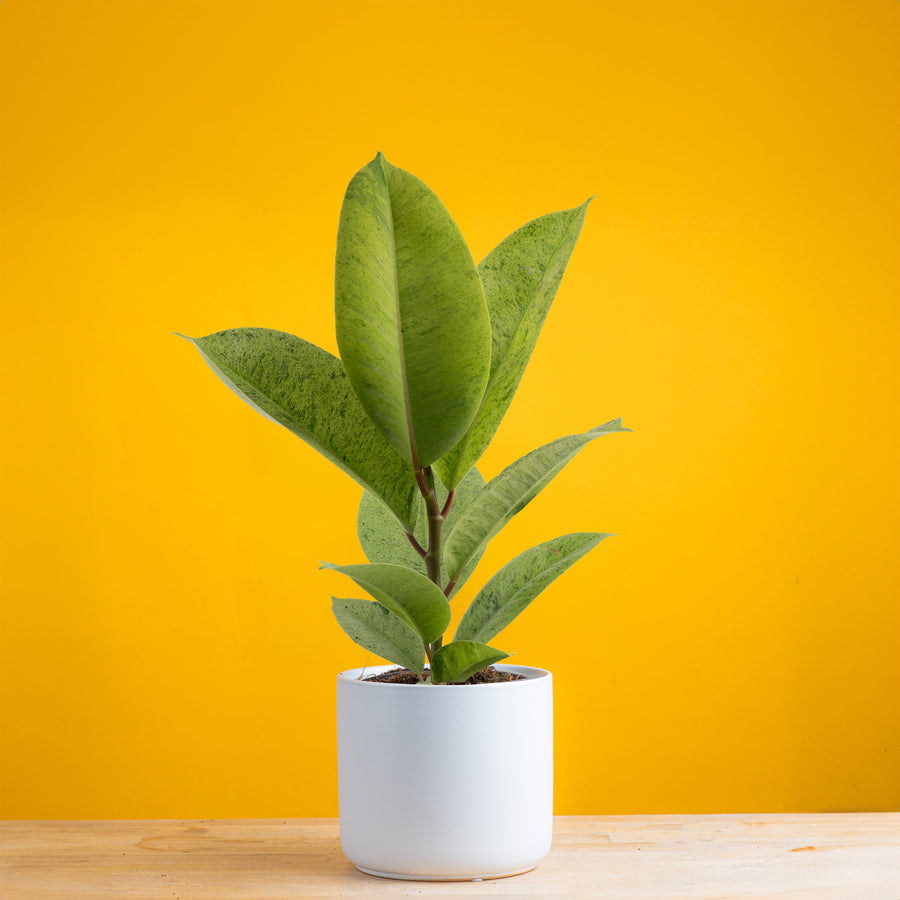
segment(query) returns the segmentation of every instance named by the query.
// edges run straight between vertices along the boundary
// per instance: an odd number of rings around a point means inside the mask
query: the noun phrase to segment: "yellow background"
[[[617,533],[549,589],[496,643],[556,675],[558,814],[893,809],[900,804],[898,625],[898,240],[900,236],[900,5],[892,0],[833,2],[499,2],[30,2],[1,0],[2,118],[2,619],[0,629],[0,814],[4,817],[335,816],[334,672],[377,661],[347,639],[331,617],[329,597],[347,586],[317,563],[362,561],[354,531],[359,489],[304,444],[241,404],[173,331],[198,335],[252,324],[292,331],[334,352],[332,293],[334,241],[343,188],[376,151],[422,178],[449,207],[477,259],[529,218],[595,197],[579,244],[519,394],[481,468],[489,476],[537,445],[622,415],[635,432],[592,443],[493,544],[464,598],[518,551],[570,530]]]

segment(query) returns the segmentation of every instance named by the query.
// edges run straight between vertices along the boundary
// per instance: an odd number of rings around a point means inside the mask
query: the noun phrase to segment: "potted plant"
[[[625,430],[619,418],[581,434],[562,437],[520,458],[486,484],[475,466],[512,401],[582,226],[587,205],[537,218],[512,234],[476,266],[458,228],[439,200],[421,181],[378,156],[355,175],[346,190],[338,230],[335,285],[336,328],[340,359],[296,336],[262,328],[236,328],[191,340],[216,374],[245,401],[313,446],[364,487],[356,524],[368,564],[322,565],[346,576],[373,599],[332,598],[334,615],[350,639],[393,665],[338,675],[338,748],[341,842],[347,857],[363,871],[400,878],[452,880],[498,877],[532,869],[549,850],[552,831],[552,679],[545,670],[500,664],[509,655],[490,642],[549,584],[608,534],[571,533],[527,550],[492,576],[471,601],[450,642],[445,639],[454,598],[471,574],[490,540],[588,443],[605,434]]]

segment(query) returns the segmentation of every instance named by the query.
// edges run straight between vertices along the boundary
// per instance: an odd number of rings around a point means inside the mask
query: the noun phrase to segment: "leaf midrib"
[[[548,275],[552,270],[566,243],[574,230],[574,222],[565,233],[561,241],[558,243],[550,261],[546,267],[543,275],[535,293],[535,299],[528,305],[523,313],[520,317],[508,343],[508,348],[512,346],[514,342],[514,338],[518,336],[527,317],[526,313],[534,309],[538,304],[538,299],[542,294],[545,289],[548,282]],[[579,221],[577,216],[575,222]]]
[[[501,605],[490,619],[479,628],[479,634],[493,628],[495,623],[503,619],[504,611],[514,606],[517,599],[543,577],[547,576],[555,572],[568,558],[568,555],[552,566],[531,577],[508,598],[507,602]],[[469,639],[485,642],[492,639],[506,626],[501,626],[487,638],[478,637]]]
[[[387,646],[393,649],[392,655],[406,657],[405,649],[390,637],[381,632],[377,632],[380,639],[384,641]],[[345,614],[352,619],[363,629],[368,631],[373,630],[372,626],[358,615],[355,611],[345,608]],[[366,603],[377,603],[377,601],[368,601],[360,599],[360,601]],[[396,616],[393,611],[382,606],[389,613]],[[415,628],[410,629],[415,635]]]
[[[518,498],[517,503],[510,504],[501,496],[494,492],[493,496],[500,500],[504,508],[504,515],[514,508],[524,498],[528,498],[525,503],[519,506],[519,511],[530,503],[545,486],[561,471],[584,444],[581,444],[574,452],[548,471],[549,477],[543,480],[543,484],[535,491],[533,486],[522,498]],[[469,554],[458,568],[457,575],[462,572],[481,547],[485,546],[498,532],[502,526],[488,533],[489,536],[478,543],[473,552]],[[504,524],[512,518],[514,513],[505,519]],[[490,487],[490,483],[487,484],[486,490]],[[564,440],[564,437],[557,440]]]
[[[262,386],[238,374],[227,365],[216,360],[215,365],[231,380],[238,386],[248,386],[271,402],[273,406],[283,413],[285,418],[289,420],[300,430],[312,436],[321,446],[326,447],[337,456],[339,455],[336,450],[331,444],[321,440],[312,432],[283,405],[267,394]],[[254,405],[261,409],[264,414],[271,415],[263,409],[254,401]],[[282,427],[286,427],[283,422],[278,422]]]
[[[545,269],[533,301],[523,310],[507,343],[507,349],[503,356],[491,373],[476,414],[464,438],[455,468],[450,479],[450,484],[455,484],[463,463],[481,413],[496,377],[503,368],[503,364],[509,357],[509,353],[528,318],[527,314],[538,306],[538,299],[542,294],[548,282],[548,273],[551,272],[567,241],[575,229],[575,224],[580,220],[577,216],[575,222],[566,231],[562,240],[558,243],[549,263]],[[485,262],[488,257],[480,263],[478,269]]]
[[[397,341],[404,409],[407,426],[407,432],[412,464],[415,470],[420,469],[412,419],[412,414],[406,366],[400,303],[400,295],[398,275],[398,264],[396,246],[395,221],[393,206],[393,200],[388,172],[385,169],[385,160],[382,160],[382,172],[387,190],[389,209],[391,252],[393,265],[392,270],[394,287],[395,314],[397,333]]]

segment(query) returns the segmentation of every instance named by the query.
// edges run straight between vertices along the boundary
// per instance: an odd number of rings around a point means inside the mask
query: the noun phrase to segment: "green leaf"
[[[358,538],[368,560],[373,563],[390,563],[404,566],[427,576],[425,561],[410,543],[406,531],[397,522],[396,518],[369,492],[363,492],[359,508],[357,523]],[[442,537],[445,541],[468,506],[484,487],[485,481],[476,468],[472,468],[456,489],[454,502],[442,530]],[[424,501],[420,496],[420,507],[414,534],[420,546],[426,547],[428,538],[428,524]],[[452,598],[473,571],[481,557],[478,553],[466,567],[448,596]],[[439,504],[443,508],[449,492],[438,482],[436,486]],[[446,571],[442,570],[442,585],[448,582]]]
[[[442,647],[434,653],[431,663],[432,683],[463,683],[472,675],[484,668],[508,657],[507,653],[474,641],[455,641]]]
[[[425,666],[426,658],[424,646],[417,632],[386,607],[376,602],[350,598],[332,598],[332,608],[339,625],[354,642],[386,660],[416,672],[421,676]]]
[[[577,208],[549,214],[529,222],[501,242],[478,266],[491,322],[492,338],[490,377],[480,408],[467,434],[451,451],[435,464],[435,469],[442,481],[449,486],[456,484],[480,457],[490,442],[511,402],[530,358],[581,230],[589,201]]]
[[[459,230],[437,197],[419,179],[393,166],[380,154],[350,181],[344,200],[338,231],[335,284],[335,304],[337,339],[343,363],[360,401],[378,427],[403,458],[424,468],[442,456],[460,440],[474,418],[486,385],[490,363],[490,322],[477,269]]]
[[[440,588],[423,575],[399,565],[381,564],[338,566],[325,563],[321,567],[345,574],[406,623],[417,631],[423,642],[432,643],[442,636],[450,621],[451,615],[450,605]]]
[[[473,556],[484,548],[491,538],[517,513],[527,505],[578,452],[585,445],[596,438],[612,432],[631,431],[621,426],[622,419],[618,418],[582,434],[560,438],[528,454],[509,466],[488,483],[476,500],[465,511],[445,545],[444,558],[447,571],[451,576],[465,567]]]
[[[465,640],[486,643],[498,634],[518,615],[552,582],[602,540],[611,535],[600,533],[573,533],[539,545],[524,552],[502,568],[480,591],[464,615],[456,631],[454,641]]]
[[[415,527],[419,496],[411,468],[394,450],[373,424],[356,398],[340,360],[318,347],[290,334],[261,328],[237,328],[196,339],[189,338],[218,377],[240,397],[256,410],[300,437],[381,500],[405,527]]]

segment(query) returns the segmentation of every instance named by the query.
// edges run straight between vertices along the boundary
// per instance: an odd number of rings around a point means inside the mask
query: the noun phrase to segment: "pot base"
[[[526,873],[535,869],[538,865],[534,865],[527,868],[508,872],[467,877],[459,876],[417,875],[400,874],[383,872],[356,866],[358,870],[366,874],[388,879],[414,881],[449,882],[478,882],[510,877]]]

